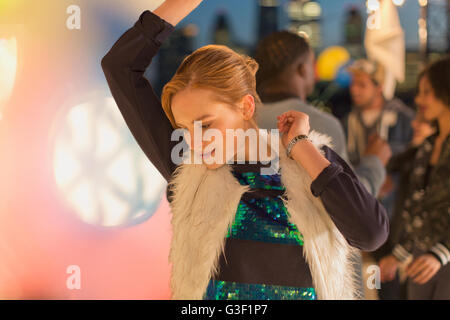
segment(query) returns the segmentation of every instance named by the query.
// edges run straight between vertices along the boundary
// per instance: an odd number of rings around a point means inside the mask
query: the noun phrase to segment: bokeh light
[[[5,106],[8,100],[11,95],[14,85],[16,75],[17,65],[17,42],[15,38],[10,38],[8,39],[0,39],[0,120],[2,117],[2,113]]]
[[[392,0],[394,4],[394,5],[398,6],[402,6],[405,2],[405,0]]]
[[[350,53],[344,47],[338,46],[333,46],[324,50],[319,56],[317,60],[317,74],[320,79],[326,81],[331,81],[335,79],[338,74],[340,68],[350,60]]]
[[[63,197],[80,218],[87,223],[104,227],[123,226],[139,223],[149,218],[156,210],[164,194],[166,183],[157,170],[150,163],[135,142],[122,117],[112,97],[103,98],[79,104],[70,109],[63,120],[60,130],[56,133],[53,158],[54,164],[54,177]]]

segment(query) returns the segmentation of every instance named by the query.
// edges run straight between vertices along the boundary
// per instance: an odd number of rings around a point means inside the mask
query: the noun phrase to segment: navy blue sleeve
[[[325,168],[311,184],[311,191],[313,195],[320,198],[325,208],[338,229],[343,235],[350,245],[365,251],[373,251],[380,247],[387,239],[389,231],[389,223],[387,214],[385,208],[365,188],[348,165],[338,154],[325,145],[322,149],[326,158],[332,163]]]
[[[149,82],[144,76],[145,71],[158,51],[163,42],[174,30],[174,26],[147,9],[140,16],[136,23],[119,38],[101,61],[101,65],[111,92],[126,123],[140,147],[149,159],[165,179],[169,181],[176,166],[171,160],[171,150],[177,142],[170,139],[173,131],[172,125],[163,110],[161,104]]]

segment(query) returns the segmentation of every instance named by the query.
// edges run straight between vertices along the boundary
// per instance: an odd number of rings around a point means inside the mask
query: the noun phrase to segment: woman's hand
[[[441,267],[441,263],[436,257],[431,254],[424,254],[415,259],[406,269],[406,275],[411,278],[412,278],[414,283],[420,284],[424,284],[430,280],[439,270]]]
[[[196,8],[203,0],[165,0],[160,6],[152,12],[157,15],[164,20],[168,22],[172,25],[175,26]]]
[[[430,123],[423,119],[423,116],[420,115],[422,114],[418,114],[411,123],[413,130],[413,137],[411,143],[412,146],[418,146],[423,143],[424,140],[431,135],[436,131],[435,129]]]
[[[310,128],[309,121],[309,117],[307,114],[297,111],[292,111],[285,112],[279,116],[277,116],[278,122],[278,129],[282,135],[282,141],[284,146],[286,147],[291,139],[298,135],[308,135]]]
[[[384,140],[376,133],[369,136],[368,141],[366,148],[364,152],[364,155],[374,155],[378,157],[383,164],[385,166],[386,166],[390,159],[392,155],[392,151],[388,143]]]
[[[400,264],[399,260],[392,255],[389,255],[384,257],[380,260],[379,265],[381,276],[381,282],[387,282],[392,281],[395,277],[398,268]]]
[[[303,138],[303,140],[296,142],[291,151],[292,158],[300,164],[308,173],[312,180],[316,179],[318,176],[330,163],[309,140]],[[288,144],[296,135],[308,135],[310,130],[309,117],[307,114],[297,111],[288,111],[278,116],[278,129],[282,135],[282,143],[286,148]]]

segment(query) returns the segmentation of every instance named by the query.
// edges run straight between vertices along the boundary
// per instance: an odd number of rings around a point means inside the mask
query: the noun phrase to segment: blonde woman
[[[239,54],[224,46],[211,45],[200,48],[185,58],[170,82],[164,86],[161,101],[155,96],[150,84],[144,77],[144,73],[163,42],[171,33],[179,22],[200,4],[199,0],[167,0],[155,10],[143,12],[134,26],[125,32],[102,60],[102,66],[111,91],[130,130],[149,159],[168,182],[173,234],[169,256],[172,269],[170,281],[172,299],[354,299],[355,291],[350,256],[357,249],[369,251],[376,249],[385,241],[388,233],[388,222],[385,210],[367,191],[348,166],[330,147],[330,138],[310,130],[307,114],[293,111],[287,112],[279,117],[278,126],[281,138],[272,132],[266,136],[258,128],[254,120],[256,108],[260,100],[255,89],[255,75],[259,66],[252,58]],[[258,151],[248,140],[243,144],[236,143],[237,138],[222,145],[214,144],[202,136],[199,144],[194,142],[195,132],[200,129],[214,129],[225,137],[227,130],[255,130],[258,143]],[[192,155],[200,156],[201,163],[178,163],[172,160],[180,142],[171,140],[172,133],[182,128]],[[262,174],[264,168],[269,169],[268,160],[278,161],[278,170],[271,174]],[[243,152],[245,162],[239,164],[238,149]]]

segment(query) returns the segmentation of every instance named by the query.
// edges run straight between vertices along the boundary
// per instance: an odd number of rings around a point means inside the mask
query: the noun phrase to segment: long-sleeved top
[[[144,77],[144,73],[163,42],[171,33],[175,29],[172,25],[148,10],[142,13],[136,23],[123,34],[101,61],[102,67],[112,94],[130,130],[141,148],[166,181],[170,181],[176,166],[171,159],[171,149],[179,142],[170,140],[173,129],[163,110],[160,102],[153,90],[149,81]],[[387,238],[389,226],[385,209],[379,203],[366,189],[357,178],[347,163],[330,148],[323,147],[326,158],[332,163],[311,183],[311,191],[316,197],[320,197],[327,211],[337,227],[347,240],[350,245],[366,251],[372,251],[378,248]],[[299,272],[306,280],[310,275],[306,272]],[[286,259],[291,256],[287,254]]]

